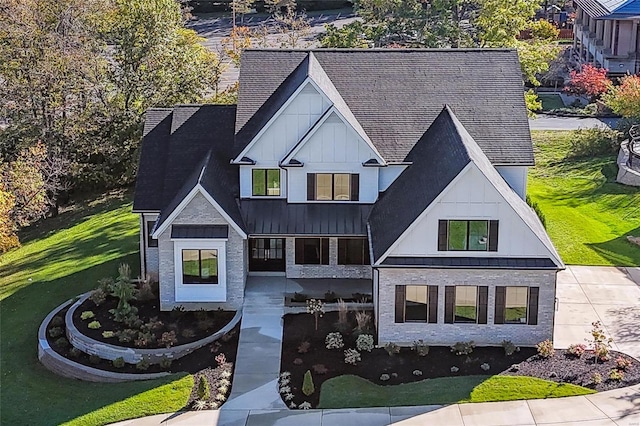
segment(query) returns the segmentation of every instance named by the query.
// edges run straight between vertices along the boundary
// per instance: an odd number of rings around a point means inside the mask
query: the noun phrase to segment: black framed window
[[[395,323],[414,322],[438,323],[438,286],[430,285],[397,285],[395,288]]]
[[[359,201],[359,174],[339,173],[309,173],[307,176],[307,201]]]
[[[298,264],[325,265],[329,264],[329,238],[295,238],[295,263]]]
[[[158,240],[154,238],[152,238],[152,231],[154,227],[155,221],[148,221],[146,222],[147,232],[147,247],[158,247]]]
[[[183,284],[218,284],[218,251],[215,249],[182,249],[182,266]]]
[[[539,292],[539,287],[509,286],[497,286],[495,292],[495,307],[494,324],[522,324],[537,325]]]
[[[252,169],[252,196],[281,196],[280,173],[280,169]]]
[[[438,234],[438,251],[497,251],[498,247],[498,220],[440,220]]]
[[[338,238],[338,265],[370,265],[369,248],[367,238]]]
[[[478,297],[478,288],[475,286],[456,286],[455,293],[454,322],[459,323],[476,323],[478,317],[477,313]]]

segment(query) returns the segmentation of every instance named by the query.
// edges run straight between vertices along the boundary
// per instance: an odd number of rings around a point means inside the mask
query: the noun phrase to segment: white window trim
[[[226,239],[186,239],[184,240],[173,240],[174,248],[175,295],[175,302],[226,302],[227,298],[226,266]],[[182,249],[216,249],[218,253],[218,284],[182,284]]]

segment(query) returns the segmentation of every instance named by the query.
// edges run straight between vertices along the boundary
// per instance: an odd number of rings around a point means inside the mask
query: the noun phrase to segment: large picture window
[[[366,238],[338,238],[338,265],[370,265],[368,240]]]
[[[295,263],[298,264],[321,265],[329,265],[329,238],[296,238],[295,243]]]
[[[346,173],[309,173],[307,176],[307,200],[312,201],[358,201],[359,197],[359,175]]]
[[[443,251],[497,251],[498,245],[498,220],[440,220],[438,234],[438,250]]]
[[[215,249],[200,250],[196,249],[182,249],[182,284],[218,284],[218,251]]]
[[[252,196],[281,196],[280,175],[280,169],[252,169]]]

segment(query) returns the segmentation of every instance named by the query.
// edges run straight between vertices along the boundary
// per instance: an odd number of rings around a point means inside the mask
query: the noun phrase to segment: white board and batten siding
[[[498,252],[473,252],[473,257],[550,257],[549,251],[506,201],[499,192],[473,164],[466,168],[428,209],[426,215],[421,216],[407,231],[390,251],[389,256],[426,256],[463,257],[468,256],[470,252],[462,251],[438,251],[438,221],[442,219],[455,220],[499,220]]]
[[[305,167],[297,168],[290,168],[288,172],[289,182],[288,202],[307,202],[306,179],[306,173],[359,173],[359,203],[372,203],[376,201],[378,196],[378,167],[362,167],[363,162],[378,156],[371,147],[351,126],[345,123],[334,111],[315,131],[306,142],[292,157],[303,163]]]

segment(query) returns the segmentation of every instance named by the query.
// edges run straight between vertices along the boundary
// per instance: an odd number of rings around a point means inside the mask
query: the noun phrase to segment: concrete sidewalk
[[[640,384],[632,387],[583,396],[552,399],[513,401],[489,403],[455,404],[448,406],[394,407],[329,410],[239,410],[229,409],[226,404],[221,410],[179,413],[153,416],[117,423],[118,426],[195,425],[241,426],[360,426],[384,426],[388,425],[405,426],[431,425],[462,426],[482,425],[493,426],[536,425],[573,426],[640,426]]]
[[[600,118],[578,117],[564,117],[539,114],[533,119],[529,119],[529,124],[530,130],[546,130],[565,131],[592,128],[615,128],[619,119],[615,118]]]

